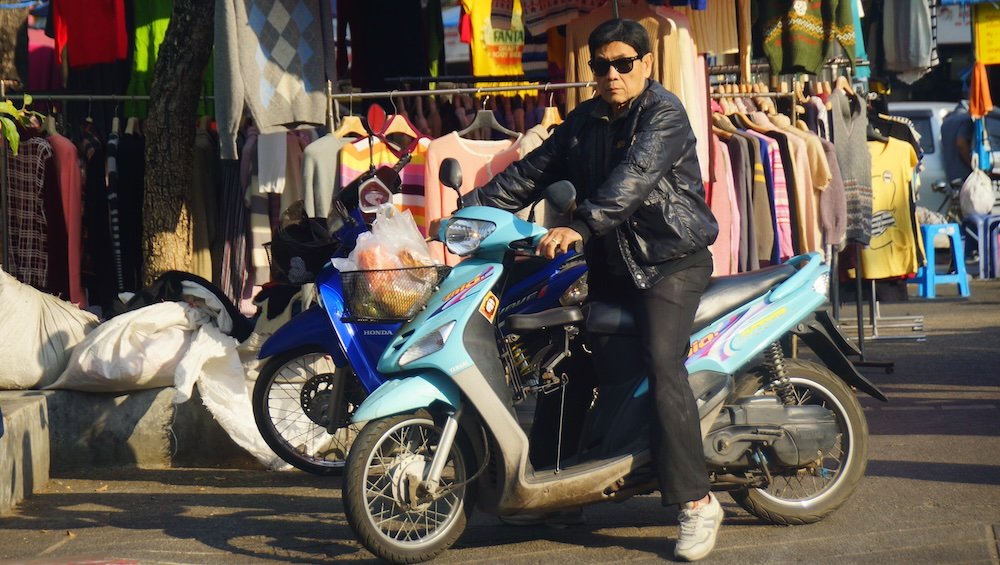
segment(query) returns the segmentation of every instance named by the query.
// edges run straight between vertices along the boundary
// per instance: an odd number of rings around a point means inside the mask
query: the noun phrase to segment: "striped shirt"
[[[429,137],[422,137],[412,142],[409,148],[412,160],[399,172],[402,184],[400,193],[393,195],[393,203],[401,210],[410,210],[416,224],[425,236],[425,216],[424,175],[427,149],[431,141]],[[394,166],[404,153],[393,149],[383,140],[375,138],[370,149],[368,137],[344,145],[340,152],[340,186],[337,190],[349,184],[369,170],[370,164],[377,168],[383,165]]]

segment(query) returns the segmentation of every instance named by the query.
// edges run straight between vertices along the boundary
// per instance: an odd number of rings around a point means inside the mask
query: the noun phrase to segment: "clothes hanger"
[[[427,135],[419,133],[404,113],[400,113],[398,109],[391,93],[389,99],[393,106],[393,114],[388,118],[387,123],[380,134],[381,138],[391,134],[402,134],[416,139]]]
[[[134,134],[138,133],[139,120],[135,115],[128,117],[126,122],[125,131],[126,134]],[[135,101],[133,97],[131,107],[134,112],[135,109]]]
[[[856,93],[847,77],[842,75],[837,77],[835,84],[837,88],[841,88],[848,94],[851,96],[856,96]]]
[[[553,105],[553,93],[549,93],[547,104],[544,108],[542,117],[540,123],[545,128],[550,131],[563,122],[563,119],[557,107]],[[548,91],[548,83],[545,87],[545,91]]]
[[[501,125],[497,120],[493,111],[485,108],[485,100],[484,103],[484,108],[479,110],[470,124],[458,133],[459,137],[464,137],[472,133],[479,129],[487,128],[501,133],[510,137],[518,137],[520,134]]]
[[[51,113],[46,116],[45,125],[45,130],[48,135],[53,135],[57,134],[56,122],[56,118],[54,114]]]
[[[113,117],[111,125],[111,133],[117,135],[119,134],[120,130],[120,120],[118,116],[118,104],[116,103],[113,113]]]
[[[356,137],[360,138],[369,136],[360,117],[352,114],[348,114],[342,118],[339,127],[331,134],[335,137],[341,138],[348,137]],[[351,91],[349,98],[349,111],[353,112],[353,91]]]
[[[867,128],[866,136],[868,141],[875,141],[883,143],[888,143],[889,140],[887,136],[878,131],[871,122],[869,122]]]

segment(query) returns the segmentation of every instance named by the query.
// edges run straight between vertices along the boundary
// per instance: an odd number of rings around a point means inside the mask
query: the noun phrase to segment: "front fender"
[[[460,402],[460,392],[458,387],[448,376],[439,374],[428,374],[388,380],[365,399],[352,416],[352,422],[357,423],[387,417],[397,414],[414,412],[419,409],[427,408],[438,401],[456,409]]]
[[[314,306],[293,317],[270,336],[261,347],[258,358],[263,359],[291,350],[310,345],[318,346],[331,355],[335,364],[339,367],[346,366],[348,363],[326,313],[320,306]]]

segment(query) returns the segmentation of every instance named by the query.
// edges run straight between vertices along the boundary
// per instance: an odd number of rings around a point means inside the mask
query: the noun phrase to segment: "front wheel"
[[[784,525],[812,523],[820,520],[843,504],[851,495],[864,474],[867,462],[868,430],[865,416],[854,392],[826,367],[811,362],[789,359],[784,362],[794,394],[796,404],[813,404],[823,406],[835,413],[838,431],[833,447],[808,466],[797,469],[769,468],[770,479],[766,487],[735,491],[731,493],[734,500],[750,513],[772,523]],[[738,380],[734,397],[778,394],[762,371],[741,376]]]
[[[261,371],[255,384],[252,401],[256,424],[265,441],[281,459],[299,469],[318,475],[338,474],[342,472],[347,453],[359,429],[348,421],[354,410],[366,397],[365,390],[349,368],[337,368],[329,354],[314,348],[305,348],[279,354],[269,359]],[[331,417],[337,420],[331,426]]]
[[[461,433],[454,443],[441,476],[439,495],[436,499],[422,498],[419,487],[429,468],[440,438],[441,428],[428,418],[415,415],[401,415],[369,422],[359,434],[348,456],[342,492],[346,517],[358,540],[377,557],[396,563],[414,563],[432,559],[451,546],[464,530],[474,506],[475,484],[464,484],[470,475],[469,464],[473,458]]]

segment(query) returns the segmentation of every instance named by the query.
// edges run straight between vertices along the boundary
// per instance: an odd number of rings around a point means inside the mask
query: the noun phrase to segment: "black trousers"
[[[629,308],[634,316],[640,336],[643,362],[650,372],[650,383],[656,421],[650,427],[651,450],[659,481],[662,503],[666,506],[702,499],[709,491],[697,405],[687,379],[688,373],[684,364],[689,348],[689,342],[695,313],[713,270],[710,259],[666,276],[649,289],[638,289],[627,275],[617,276],[592,268],[588,275],[590,300],[622,304]]]

